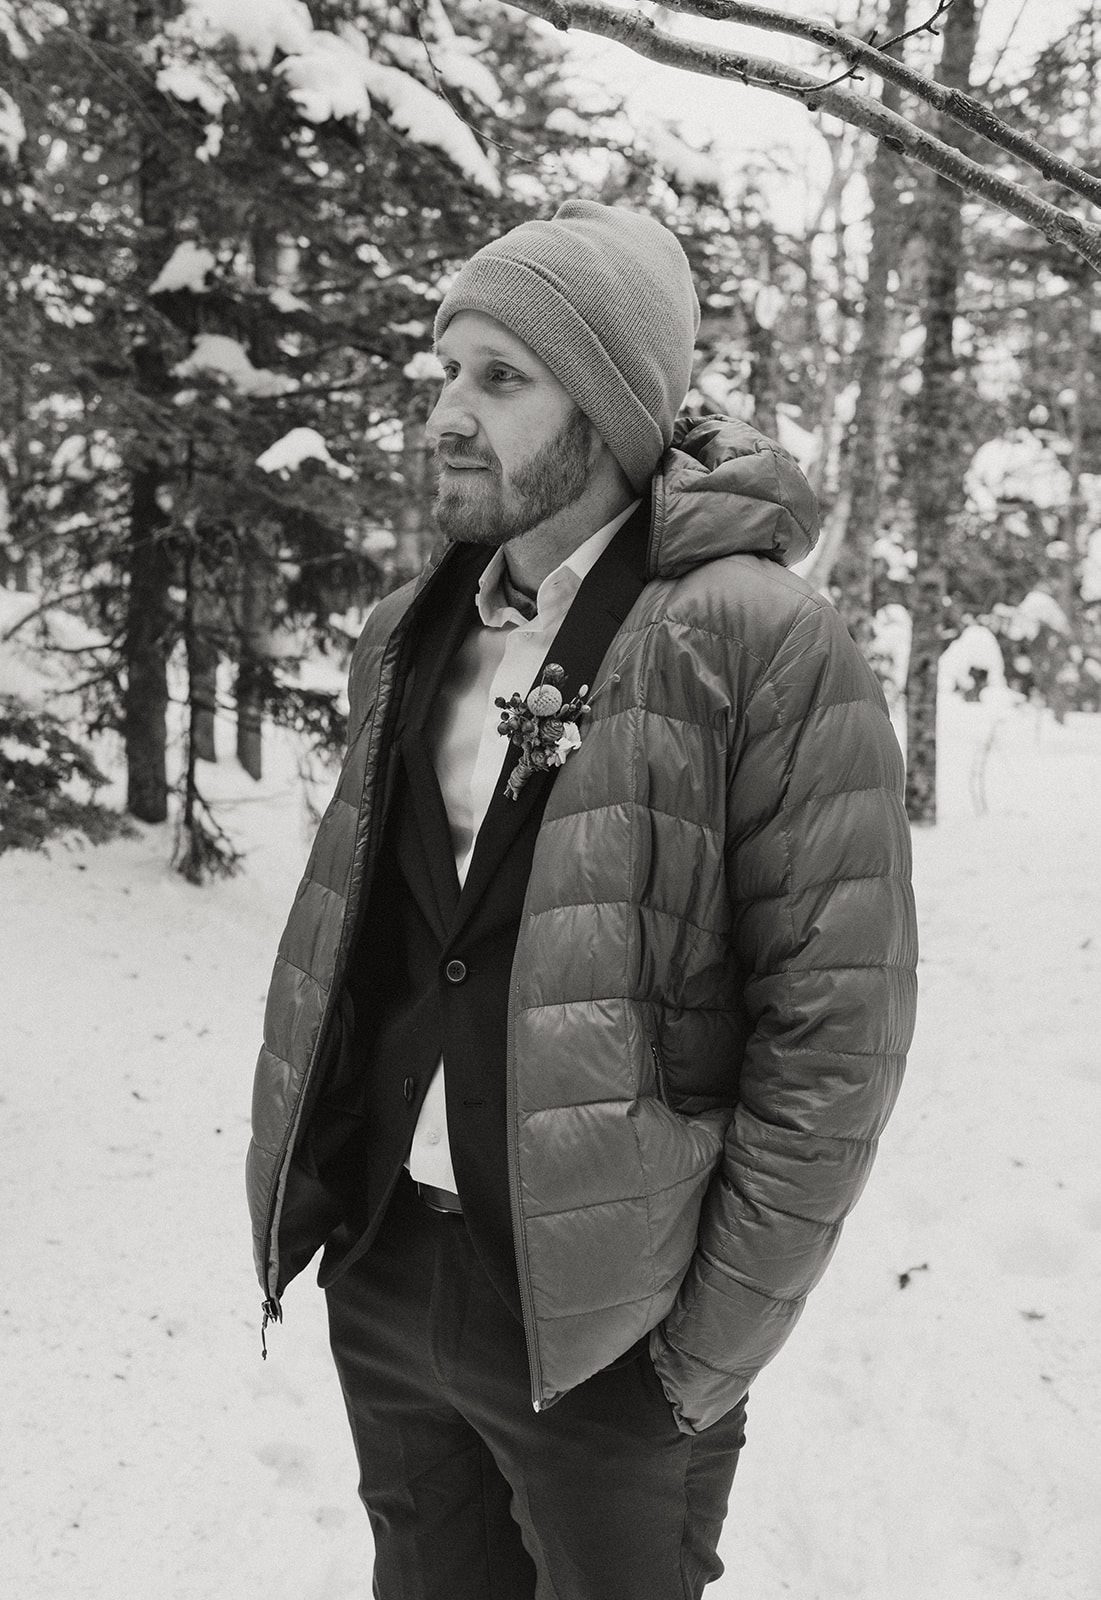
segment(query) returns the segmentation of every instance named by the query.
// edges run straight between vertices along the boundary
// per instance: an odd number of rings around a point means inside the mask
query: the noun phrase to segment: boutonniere
[[[582,741],[578,722],[591,708],[584,698],[588,691],[587,684],[568,702],[564,700],[560,687],[566,675],[562,666],[550,663],[543,670],[539,682],[524,698],[514,692],[508,699],[498,696],[494,702],[502,711],[498,732],[519,748],[522,753],[510,773],[504,795],[515,802],[520,790],[534,772],[552,770],[561,766]]]

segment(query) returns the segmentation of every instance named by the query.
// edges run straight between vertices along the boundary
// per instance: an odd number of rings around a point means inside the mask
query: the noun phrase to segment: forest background
[[[993,21],[974,0],[853,6],[838,37],[892,44],[887,56],[923,80],[966,91],[1024,140],[1026,160],[845,55],[766,31],[784,76],[810,60],[829,87],[783,99],[753,88],[649,64],[598,35],[624,33],[623,9],[597,3],[554,13],[597,32],[562,31],[535,15],[547,6],[364,0],[74,0],[0,0],[0,487],[0,586],[22,597],[4,632],[52,659],[49,693],[4,697],[0,850],[76,825],[100,838],[117,824],[94,800],[98,760],[126,764],[126,812],[144,822],[175,821],[175,863],[193,881],[236,868],[239,851],[202,791],[219,705],[233,708],[237,761],[260,778],[265,721],[302,732],[304,767],[331,760],[342,740],[341,669],[371,603],[420,567],[431,540],[432,481],[422,428],[436,388],[431,317],[451,273],[485,239],[576,194],[650,209],[682,237],[698,282],[704,314],[689,411],[743,416],[782,441],[804,467],[821,501],[824,535],[804,574],[836,602],[906,716],[910,816],[935,819],[937,682],[950,673],[964,694],[1001,690],[1049,705],[1057,716],[1101,705],[1101,419],[1098,272],[1065,229],[1043,231],[974,191],[999,184],[1096,233],[1098,7],[993,6]],[[634,6],[632,44],[680,40],[693,71],[710,71],[696,13],[740,15],[761,7]],[[911,136],[958,152],[981,176],[970,194],[905,151]],[[896,136],[877,139],[845,116],[855,101],[895,117]],[[696,94],[725,92],[728,120],[706,139]],[[1027,169],[1037,143],[1053,158]]]
[[[370,1545],[317,1295],[303,1279],[265,1363],[241,1182],[251,1075],[272,951],[342,744],[347,656],[370,605],[420,564],[432,535],[424,422],[436,388],[430,323],[451,272],[486,238],[577,193],[649,209],[679,231],[692,261],[705,311],[689,409],[743,416],[781,438],[816,485],[825,531],[805,575],[833,599],[882,678],[908,757],[915,851],[922,948],[920,1023],[905,1087],[871,1186],[785,1355],[756,1384],[715,1600],[1095,1600],[1099,1592],[1101,1199],[1096,1160],[1101,874],[1101,397],[1098,393],[1098,7],[1068,0],[847,3],[809,39],[797,5],[436,2],[361,0],[0,0],[0,942],[4,1027],[0,1064],[0,1347],[8,1383],[0,1510],[2,1569],[19,1599],[282,1596],[351,1600],[369,1589]]]

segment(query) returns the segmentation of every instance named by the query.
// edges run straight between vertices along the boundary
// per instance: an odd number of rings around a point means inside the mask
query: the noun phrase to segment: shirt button
[[[437,1129],[431,1129],[426,1136],[426,1142],[430,1145],[434,1146],[440,1144],[441,1134]]]
[[[415,1080],[412,1076],[407,1076],[404,1081],[403,1088],[403,1092],[404,1098],[407,1103],[411,1103],[414,1097],[416,1085]]]
[[[467,969],[465,963],[460,960],[451,960],[446,964],[445,974],[449,982],[456,984],[462,983],[467,975]]]

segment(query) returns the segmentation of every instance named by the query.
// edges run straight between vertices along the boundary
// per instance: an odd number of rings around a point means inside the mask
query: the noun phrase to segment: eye
[[[521,375],[513,369],[501,364],[495,364],[488,369],[487,376],[488,380],[491,384],[498,385],[520,380]]]
[[[441,363],[445,381],[452,382],[457,375],[459,370],[458,363],[453,361],[442,361]]]

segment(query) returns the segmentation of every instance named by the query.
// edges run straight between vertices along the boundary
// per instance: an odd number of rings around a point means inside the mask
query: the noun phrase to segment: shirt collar
[[[564,616],[583,581],[616,534],[641,502],[637,499],[574,549],[540,584],[536,597],[536,616],[528,622],[517,609],[506,602],[501,581],[505,558],[503,547],[497,549],[484,570],[478,586],[476,602],[481,621],[487,627],[522,626],[543,630]]]

